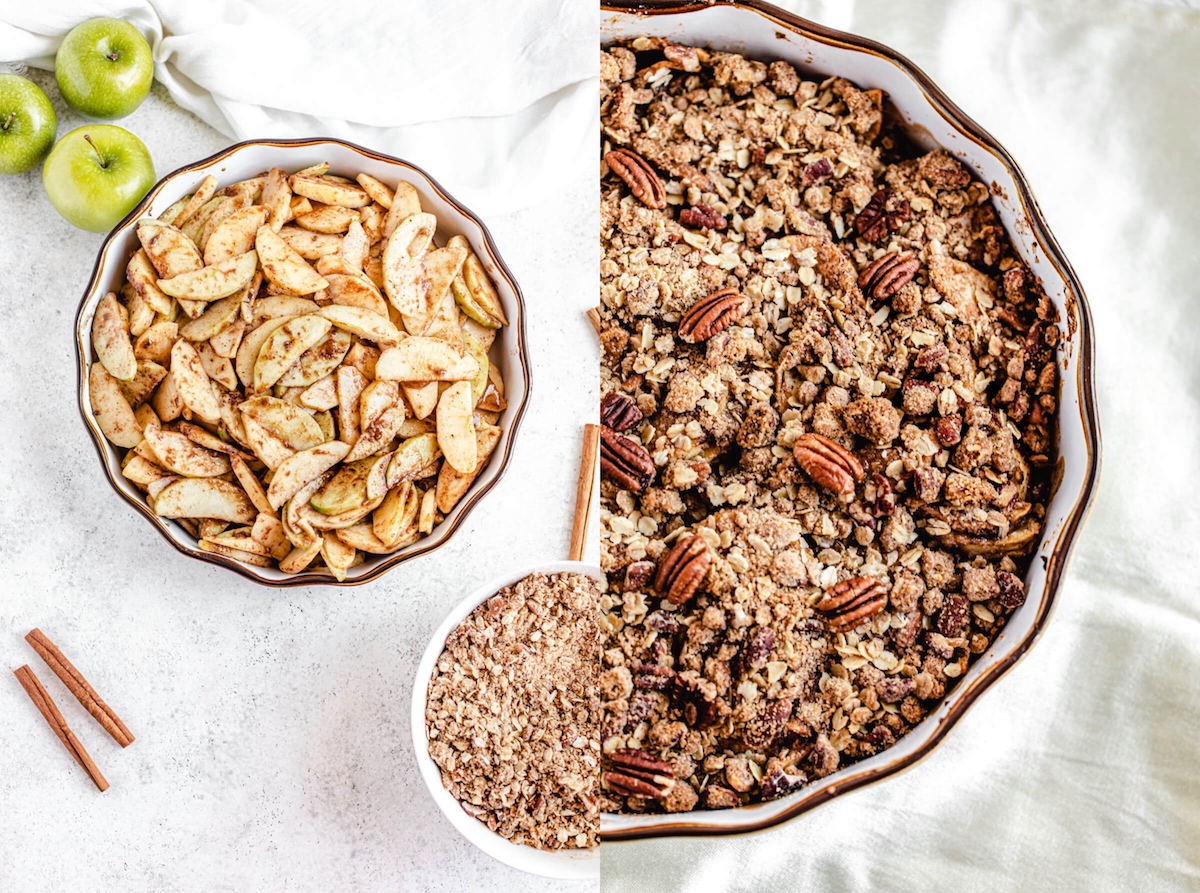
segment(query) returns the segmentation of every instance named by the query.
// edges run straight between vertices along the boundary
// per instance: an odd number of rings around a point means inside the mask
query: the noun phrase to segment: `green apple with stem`
[[[115,125],[94,124],[72,130],[55,145],[43,167],[43,185],[49,200],[62,217],[75,226],[93,232],[108,232],[132,210],[156,182],[152,159],[144,143],[130,132]]]
[[[56,114],[46,94],[32,81],[12,73],[0,73],[0,174],[10,175],[24,173],[39,164],[53,146],[57,128]]]
[[[129,115],[139,106],[149,92],[153,78],[153,60],[151,50],[146,40],[132,24],[116,18],[94,18],[77,25],[65,37],[56,54],[55,75],[60,92],[70,107],[81,114],[98,119],[115,119]]]

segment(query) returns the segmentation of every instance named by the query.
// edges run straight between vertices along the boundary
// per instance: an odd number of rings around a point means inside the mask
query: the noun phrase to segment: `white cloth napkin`
[[[51,69],[58,44],[72,26],[92,16],[110,15],[132,22],[152,44],[156,76],[177,103],[233,139],[333,136],[402,157],[426,168],[461,200],[482,214],[515,210],[554,194],[566,164],[595,149],[591,141],[597,91],[596,6],[579,0],[396,0],[338,0],[49,0],[0,0],[0,60]]]
[[[1200,222],[1200,13],[1181,4],[1104,0],[973,0],[784,2],[803,15],[877,39],[906,54],[1011,151],[1028,176],[1049,223],[1080,276],[1095,316],[1104,465],[1098,494],[1051,623],[1030,655],[978,702],[930,758],[904,774],[836,800],[776,830],[751,837],[604,845],[604,893],[681,890],[714,893],[977,891],[1200,891],[1200,370],[1197,241]]]

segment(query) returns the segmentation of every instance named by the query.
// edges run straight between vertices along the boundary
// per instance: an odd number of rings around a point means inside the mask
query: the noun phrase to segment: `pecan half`
[[[807,777],[802,773],[798,772],[794,774],[784,772],[782,769],[777,769],[764,779],[762,785],[762,798],[766,801],[777,799],[802,787],[807,783]]]
[[[876,260],[862,270],[859,276],[858,283],[861,289],[875,301],[883,301],[892,297],[913,279],[919,269],[920,263],[916,256],[909,254],[902,255],[895,252],[891,252]]]
[[[703,229],[716,230],[720,231],[726,229],[727,225],[726,219],[708,204],[698,202],[690,208],[682,209],[679,213],[678,221],[681,225]]]
[[[684,315],[679,324],[679,335],[685,342],[694,343],[707,340],[744,316],[749,310],[750,302],[734,288],[726,288],[717,291],[697,301]]]
[[[890,188],[884,188],[875,193],[855,220],[855,228],[861,237],[870,242],[876,242],[899,230],[900,226],[908,219],[910,208],[908,201],[901,201],[892,208],[887,207],[896,193]]]
[[[622,488],[640,493],[647,487],[654,478],[655,466],[651,457],[641,444],[606,427],[601,427],[601,467],[602,475]]]
[[[868,577],[856,577],[839,582],[829,589],[815,605],[817,610],[830,615],[827,624],[830,631],[835,632],[851,629],[883,610],[887,599],[887,586],[879,579]]]
[[[643,416],[636,404],[629,396],[616,392],[611,392],[604,397],[601,404],[601,424],[617,432],[623,432],[629,430],[640,422]]]
[[[833,492],[844,495],[854,493],[855,481],[863,481],[864,471],[860,462],[851,452],[823,435],[808,433],[798,437],[793,446],[793,454],[797,463],[815,483]]]
[[[653,577],[655,570],[655,564],[651,561],[634,561],[626,567],[624,586],[624,591],[634,591],[642,589]]]
[[[639,688],[655,691],[664,691],[668,689],[675,674],[671,668],[657,664],[643,664],[633,673],[634,685]]]
[[[706,542],[702,537],[693,535],[679,541],[661,561],[655,581],[655,588],[666,596],[672,604],[682,604],[692,598],[706,574],[711,563],[711,556]]]
[[[643,751],[632,748],[621,748],[610,754],[614,770],[604,773],[604,783],[615,793],[625,796],[641,796],[660,799],[668,794],[675,784],[673,767],[668,763]]]
[[[803,171],[803,182],[806,187],[810,186],[823,180],[832,175],[834,171],[832,164],[828,158],[821,158],[816,161],[806,166]]]
[[[655,171],[644,158],[630,149],[618,148],[607,153],[604,158],[611,171],[628,185],[633,195],[650,208],[661,209],[666,206],[666,196],[665,187]]]
[[[872,475],[872,481],[875,487],[876,494],[872,506],[872,514],[877,518],[891,516],[895,510],[896,504],[895,495],[890,483],[884,475],[877,472]]]

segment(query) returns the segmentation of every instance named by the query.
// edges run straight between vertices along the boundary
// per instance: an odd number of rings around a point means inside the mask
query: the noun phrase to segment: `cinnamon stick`
[[[592,507],[599,453],[599,426],[595,424],[587,424],[584,429],[583,450],[578,479],[575,509],[569,556],[571,560],[578,561],[583,559],[592,512]]]
[[[96,692],[83,676],[52,641],[36,627],[27,634],[26,640],[90,714],[122,747],[127,747],[135,738],[117,715]]]
[[[29,696],[59,739],[102,793],[109,788],[108,783],[86,750],[67,724],[59,709],[28,665],[24,665],[13,672]]]
[[[602,328],[599,308],[590,308],[586,313],[587,317],[598,335],[600,333]]]

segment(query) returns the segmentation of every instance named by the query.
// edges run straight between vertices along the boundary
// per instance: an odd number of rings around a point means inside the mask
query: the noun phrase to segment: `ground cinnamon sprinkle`
[[[598,585],[591,577],[569,573],[547,575],[538,573],[505,588],[475,609],[450,635],[430,681],[426,716],[430,755],[441,770],[443,783],[467,812],[512,842],[550,850],[595,846],[598,841],[599,730],[599,653],[597,619]]]

